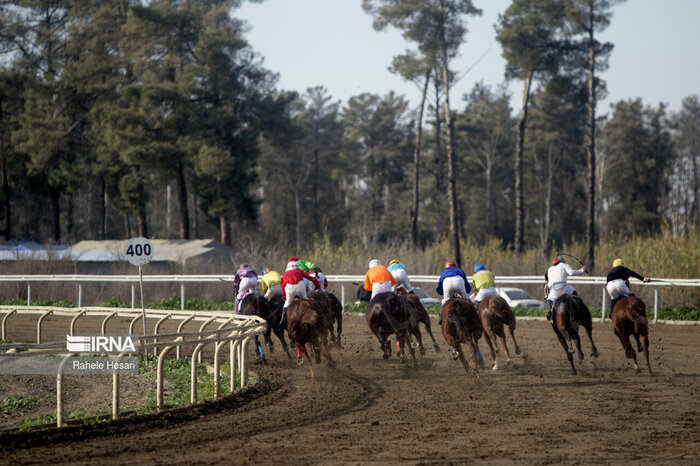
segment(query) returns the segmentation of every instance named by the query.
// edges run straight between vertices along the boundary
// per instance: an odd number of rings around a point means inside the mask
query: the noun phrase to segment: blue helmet
[[[476,264],[474,268],[474,273],[485,270],[485,266],[482,264]]]

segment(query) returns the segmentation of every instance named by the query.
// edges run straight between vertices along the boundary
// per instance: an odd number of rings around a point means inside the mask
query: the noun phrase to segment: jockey
[[[457,266],[456,262],[451,260],[447,262],[446,261],[444,269],[441,274],[436,291],[438,294],[443,295],[442,304],[443,306],[450,298],[459,296],[465,298],[469,295],[471,288],[462,269]]]
[[[279,273],[275,271],[270,270],[269,268],[264,268],[261,280],[261,285],[265,298],[270,299],[275,296],[282,294],[281,281],[281,277]]]
[[[320,289],[321,291],[325,291],[325,288],[329,285],[325,277],[320,268],[316,264],[309,261],[296,259],[301,270],[307,272],[311,276],[317,278],[321,288],[309,288],[309,291],[315,291],[316,289]]]
[[[250,293],[254,293],[258,282],[257,273],[254,269],[247,264],[241,264],[235,275],[235,278],[233,283],[234,289],[234,293],[237,293],[236,304],[237,313],[240,313],[240,303],[245,296]]]
[[[441,273],[436,291],[439,294],[443,296],[441,307],[451,298],[459,296],[465,298],[469,295],[471,288],[462,269],[458,267],[455,261],[450,260],[445,263],[444,269]],[[438,319],[438,325],[441,325],[441,312]]]
[[[581,275],[587,271],[585,264],[581,269],[573,270],[571,266],[567,264],[561,256],[553,258],[553,266],[550,267],[545,275],[547,282],[547,288],[549,291],[547,297],[548,310],[547,315],[547,320],[552,320],[552,305],[557,298],[566,294],[577,295],[576,291],[572,286],[567,284],[567,278],[569,275],[574,276]]]
[[[394,259],[390,263],[388,270],[395,279],[397,284],[394,287],[394,291],[400,284],[404,287],[408,293],[413,293],[413,289],[410,282],[405,265],[401,264],[398,260]]]
[[[311,281],[314,285],[319,286],[319,284],[316,278],[310,276],[305,272],[301,270],[296,262],[291,262],[287,264],[286,270],[281,277],[281,290],[282,296],[286,299],[283,308],[281,323],[284,321],[286,310],[295,298],[303,299],[307,299],[307,286],[305,280]]]
[[[382,265],[380,261],[376,259],[369,261],[368,270],[365,277],[365,289],[372,292],[371,298],[374,298],[378,294],[385,292],[392,292],[392,287],[396,282],[396,280],[386,267]]]
[[[634,294],[630,292],[628,280],[631,276],[645,283],[650,281],[650,279],[644,277],[624,266],[624,261],[619,258],[614,260],[612,269],[607,274],[606,282],[607,280],[606,288],[611,298],[610,316],[617,301],[625,297],[634,296]]]
[[[479,304],[485,297],[498,294],[498,293],[495,287],[495,280],[493,275],[490,271],[486,270],[484,264],[477,264],[474,268],[474,275],[472,276],[474,292],[476,292],[476,295],[474,299],[475,305],[478,309]]]

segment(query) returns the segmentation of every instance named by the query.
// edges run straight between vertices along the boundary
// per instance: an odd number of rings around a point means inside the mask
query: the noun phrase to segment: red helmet
[[[553,259],[553,265],[557,265],[560,263],[565,263],[565,260],[560,256],[558,256]]]
[[[295,256],[293,256],[289,258],[288,262],[298,262],[299,259]]]
[[[455,267],[457,267],[456,261],[450,260],[445,263],[444,268]]]

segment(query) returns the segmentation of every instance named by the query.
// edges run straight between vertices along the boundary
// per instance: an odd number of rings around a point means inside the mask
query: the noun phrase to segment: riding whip
[[[562,255],[571,257],[575,259],[582,267],[585,267],[585,264],[577,257],[571,254],[563,252],[560,252],[556,255],[560,256]],[[589,273],[588,269],[587,271],[586,269],[586,273]]]

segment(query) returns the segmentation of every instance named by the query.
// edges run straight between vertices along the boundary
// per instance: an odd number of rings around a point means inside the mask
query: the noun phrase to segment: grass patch
[[[38,298],[31,298],[31,306],[59,307],[68,307],[66,308],[77,307],[71,302],[66,300],[62,300],[54,301],[46,299]],[[0,305],[9,306],[27,306],[27,303],[26,299],[0,299]]]
[[[4,399],[0,404],[0,413],[9,414],[13,412],[21,409],[30,408],[34,406],[39,403],[41,397],[37,396],[26,397],[24,396],[11,396]]]

